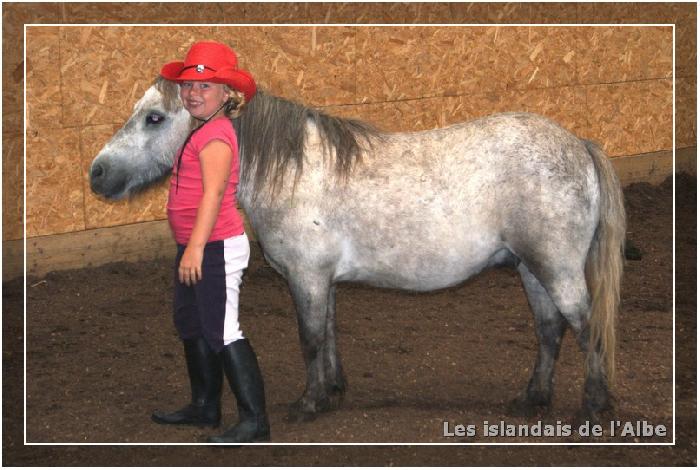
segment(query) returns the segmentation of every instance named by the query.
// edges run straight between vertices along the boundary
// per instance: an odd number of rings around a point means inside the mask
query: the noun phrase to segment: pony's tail
[[[598,176],[600,191],[600,214],[598,226],[590,247],[586,263],[586,276],[592,304],[589,326],[590,337],[588,359],[597,351],[600,355],[600,363],[604,368],[609,382],[614,384],[615,372],[615,342],[616,318],[620,300],[620,289],[624,260],[624,246],[626,234],[626,219],[621,186],[611,162],[599,146],[589,141],[583,141],[591,156]]]

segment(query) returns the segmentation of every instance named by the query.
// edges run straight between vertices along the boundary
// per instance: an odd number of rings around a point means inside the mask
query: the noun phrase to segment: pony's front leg
[[[289,279],[290,290],[296,306],[300,340],[307,373],[306,389],[300,399],[291,405],[289,412],[289,420],[296,421],[313,419],[317,413],[327,411],[331,408],[331,404],[328,393],[324,363],[324,353],[326,342],[326,331],[328,300],[331,287],[329,280],[307,275],[294,276],[290,274]]]
[[[326,338],[324,350],[324,362],[326,385],[326,390],[331,402],[330,407],[335,409],[341,405],[347,385],[337,348],[336,335],[336,298],[335,296],[336,288],[334,284],[329,291],[326,319]]]

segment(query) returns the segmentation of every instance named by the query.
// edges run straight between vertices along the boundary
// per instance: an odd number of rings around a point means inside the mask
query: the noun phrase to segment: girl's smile
[[[183,81],[180,86],[180,96],[186,110],[194,117],[201,120],[206,120],[218,111],[223,104],[227,101],[228,95],[223,84],[219,84],[210,82],[188,81]]]

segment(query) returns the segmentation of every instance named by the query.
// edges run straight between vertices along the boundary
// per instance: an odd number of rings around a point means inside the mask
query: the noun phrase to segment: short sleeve
[[[210,123],[208,123],[193,136],[192,141],[195,152],[198,155],[205,146],[210,142],[214,140],[219,140],[224,142],[229,145],[234,153],[236,153],[237,147],[237,141],[235,132],[231,123],[228,119],[218,119]]]

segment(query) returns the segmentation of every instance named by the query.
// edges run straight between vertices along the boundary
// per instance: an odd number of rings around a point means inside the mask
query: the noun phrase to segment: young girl
[[[243,337],[238,321],[238,297],[242,274],[248,263],[250,250],[242,219],[236,207],[236,195],[239,167],[237,138],[230,119],[238,115],[255,94],[256,86],[252,76],[246,71],[238,69],[236,54],[226,45],[214,42],[199,42],[192,45],[183,62],[168,63],[161,70],[161,77],[180,83],[180,96],[185,108],[191,114],[194,128],[175,160],[167,208],[169,222],[178,246],[174,302],[174,323],[183,343],[192,394],[191,403],[174,413],[153,412],[152,419],[158,424],[181,424],[218,427],[221,420],[222,369],[237,400],[239,422],[220,436],[210,438],[210,442],[248,442],[269,440],[269,425],[265,409],[264,387],[256,356],[247,339]]]

